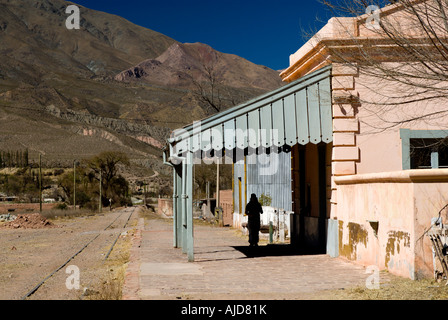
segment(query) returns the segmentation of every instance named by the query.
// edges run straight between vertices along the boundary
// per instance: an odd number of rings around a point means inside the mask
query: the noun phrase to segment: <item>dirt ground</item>
[[[49,219],[48,223],[41,223],[40,227],[28,228],[18,227],[19,217],[14,221],[0,224],[0,300],[30,299],[41,300],[105,299],[120,298],[120,285],[128,257],[128,248],[133,229],[138,219],[138,210],[135,210],[124,229],[126,221],[133,209],[129,208],[120,210],[106,211],[102,214],[89,215],[72,218],[63,218]],[[48,277],[37,291],[28,297],[25,296]],[[116,238],[116,243],[107,260],[104,260]],[[79,289],[73,278],[79,274]],[[103,295],[104,291],[108,291],[109,297]],[[85,246],[84,250],[77,255],[75,254]],[[73,270],[70,266],[76,266],[77,270]],[[58,272],[52,273],[59,268]],[[30,215],[28,220],[32,220]],[[74,258],[66,263],[72,257]]]
[[[446,286],[446,280],[440,283],[431,279],[412,280],[388,275],[391,280],[386,283],[380,283],[379,289],[367,289],[365,286],[341,290],[325,291],[317,294],[312,298],[323,300],[401,300],[448,300],[448,286]]]
[[[6,223],[0,223],[0,300],[16,300],[20,299],[41,300],[110,300],[121,299],[121,291],[133,237],[139,219],[144,217],[148,224],[151,220],[144,210],[136,209],[124,229],[123,227],[133,208],[127,208],[101,214],[87,215],[71,218],[55,218],[49,219],[50,224],[42,223],[40,228],[32,229],[11,226],[6,228]],[[361,287],[318,292],[312,296],[308,295],[307,299],[324,300],[448,300],[448,287],[445,280],[440,283],[430,279],[415,281],[384,274],[388,281],[380,284],[380,289],[372,290]],[[78,267],[80,278],[79,289],[69,289],[67,284],[71,276],[69,266]],[[28,297],[25,296],[48,276],[39,289]],[[104,259],[115,239],[118,239],[107,260]],[[65,265],[66,261],[87,244],[86,248]],[[298,298],[285,295],[282,299],[293,300]],[[59,267],[59,271],[51,275]]]

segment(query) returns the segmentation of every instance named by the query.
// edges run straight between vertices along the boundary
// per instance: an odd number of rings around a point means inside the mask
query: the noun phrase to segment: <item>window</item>
[[[402,164],[403,170],[413,169],[448,168],[448,131],[438,130],[418,130],[400,129],[400,136],[402,140]]]
[[[414,139],[410,139],[410,163],[411,169],[419,169],[442,168],[448,168],[448,139],[428,139],[416,138]]]

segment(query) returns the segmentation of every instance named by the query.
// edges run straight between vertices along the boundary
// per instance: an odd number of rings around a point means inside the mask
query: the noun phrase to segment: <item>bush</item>
[[[67,210],[68,208],[67,204],[65,203],[60,203],[56,205],[55,208],[55,209],[62,210]]]
[[[85,206],[91,201],[91,197],[90,197],[85,193],[87,192],[82,191],[78,191],[76,194],[76,204],[81,208],[87,207]]]
[[[259,200],[260,204],[263,206],[270,206],[272,202],[272,197],[268,196],[263,193],[260,197]]]
[[[63,170],[65,169],[55,169],[53,175],[56,176],[62,175],[65,171]]]

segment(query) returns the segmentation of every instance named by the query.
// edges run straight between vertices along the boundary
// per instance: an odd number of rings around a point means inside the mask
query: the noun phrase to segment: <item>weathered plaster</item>
[[[347,227],[344,227],[344,222],[339,219],[339,252],[340,256],[346,257],[347,259],[356,261],[358,257],[358,253],[357,248],[360,243],[365,247],[367,247],[368,241],[368,233],[364,226],[360,225],[361,224],[351,222],[347,223]],[[344,239],[349,239],[345,244]],[[349,234],[346,237],[345,233]]]
[[[386,253],[385,258],[385,267],[389,268],[389,264],[391,261],[391,257],[395,255],[399,255],[400,253],[400,245],[410,248],[410,236],[409,232],[399,231],[389,231],[388,234],[388,239],[385,250]]]
[[[350,58],[357,45],[362,45],[364,50],[368,50],[376,40],[385,44],[383,53],[372,56],[388,68],[397,67],[399,55],[390,53],[387,48],[390,44],[366,27],[367,15],[354,18],[333,18],[301,48],[290,56],[290,67],[280,74],[285,82],[291,82],[325,65],[332,64],[333,144],[331,169],[330,214],[331,219],[338,219],[338,238],[340,255],[365,265],[374,264],[393,273],[414,279],[420,275],[431,276],[432,254],[429,240],[424,237],[424,232],[440,208],[448,202],[448,170],[402,170],[403,152],[400,128],[418,130],[438,130],[448,122],[448,116],[435,119],[409,122],[405,118],[419,115],[423,110],[428,113],[446,109],[446,102],[426,101],[394,105],[390,108],[382,104],[384,97],[393,96],[400,92],[408,92],[411,88],[367,75],[360,70],[360,64],[348,64],[341,58]],[[411,22],[397,3],[381,9],[383,18],[393,15],[399,20],[412,37],[418,36],[412,28],[406,28]]]

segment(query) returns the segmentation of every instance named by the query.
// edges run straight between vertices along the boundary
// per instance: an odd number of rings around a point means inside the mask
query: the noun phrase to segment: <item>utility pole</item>
[[[211,210],[210,205],[210,181],[207,181],[206,184],[206,194],[207,204],[208,210]]]
[[[217,159],[217,174],[216,191],[216,208],[220,207],[219,206],[219,193],[220,189],[219,185],[220,179],[220,173],[219,156]]]
[[[102,171],[100,168],[100,182],[99,186],[100,184],[99,200],[99,213],[103,212],[102,211]]]
[[[74,184],[73,201],[73,208],[75,211],[76,207],[76,160],[74,160],[73,162],[73,166],[74,172],[73,170],[74,180]]]
[[[220,184],[219,186],[220,180],[220,166],[219,161],[220,159],[218,155],[217,156],[217,172],[216,191],[216,205],[215,210],[216,216],[215,216],[217,219],[219,224],[222,224],[221,210],[220,209],[219,202],[220,198],[219,194],[220,190]]]
[[[40,212],[42,212],[42,167],[41,158],[41,154],[39,154],[39,196]]]

